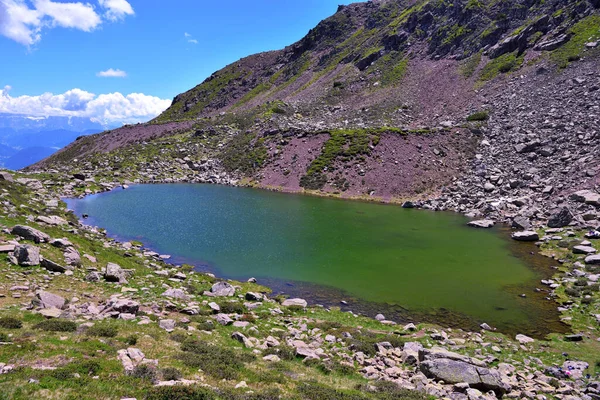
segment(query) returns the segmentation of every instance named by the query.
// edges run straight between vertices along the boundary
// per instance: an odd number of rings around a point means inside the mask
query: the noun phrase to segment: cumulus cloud
[[[110,69],[103,71],[98,72],[96,75],[99,77],[112,77],[123,78],[127,77],[127,73],[126,72],[119,69],[114,69],[110,68]]]
[[[93,4],[80,2],[60,2],[49,0],[30,0],[30,4],[24,0],[0,0],[0,34],[21,44],[28,46],[32,46],[41,40],[41,33],[43,29],[58,27],[71,28],[89,32],[95,29],[103,23],[103,19],[111,21],[122,19],[126,16],[134,14],[133,7],[125,0],[98,0],[100,8],[105,10],[104,16],[100,16]]]
[[[155,117],[171,105],[171,101],[139,93],[124,95],[118,92],[98,95],[76,88],[61,94],[46,93],[36,96],[29,96],[25,95],[16,97],[10,95],[11,86],[7,86],[0,90],[0,113],[6,113],[26,115],[34,117],[63,116],[86,117],[105,124],[143,122]]]
[[[194,39],[189,39],[188,42],[194,44],[198,44],[198,40]]]
[[[131,5],[125,0],[98,0],[101,7],[106,9],[105,17],[109,20],[114,21],[124,19],[128,15],[134,15],[134,11]]]

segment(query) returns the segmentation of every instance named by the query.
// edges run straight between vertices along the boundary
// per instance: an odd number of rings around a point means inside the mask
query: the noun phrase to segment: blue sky
[[[124,122],[151,118],[177,94],[198,84],[213,72],[242,57],[258,52],[282,48],[298,40],[321,20],[335,13],[338,5],[354,2],[339,0],[229,0],[217,1],[195,0],[84,0],[80,2],[52,0],[0,0],[0,99],[0,112],[53,113],[85,111],[85,115],[116,119],[124,116],[116,108],[129,109],[129,119],[123,118]],[[55,96],[42,101],[38,97],[45,92]],[[122,77],[100,77],[103,71],[109,75],[126,75]],[[131,93],[144,94],[135,98],[126,96]],[[115,93],[123,96],[103,96]],[[101,107],[113,108],[108,112]]]

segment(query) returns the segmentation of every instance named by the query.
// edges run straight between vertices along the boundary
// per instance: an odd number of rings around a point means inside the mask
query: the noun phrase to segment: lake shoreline
[[[426,312],[415,310],[409,312],[400,304],[379,303],[361,299],[339,289],[334,289],[322,284],[302,282],[293,282],[289,280],[265,279],[261,276],[260,281],[271,281],[271,287],[282,294],[304,297],[312,304],[320,304],[331,307],[339,306],[343,311],[357,311],[368,316],[373,317],[381,313],[393,318],[399,323],[406,323],[418,321],[439,324],[443,326],[475,330],[483,323],[490,323],[493,327],[492,321],[446,310],[442,307],[438,309],[432,309]],[[550,333],[565,333],[569,330],[564,324],[560,322],[559,315],[543,294],[534,292],[532,286],[527,286],[522,289],[512,287],[511,292],[515,298],[526,292],[528,298],[536,298],[537,308],[545,308],[546,312],[555,313],[556,322],[553,329],[539,331],[511,328],[505,331],[511,334],[524,333],[540,339]],[[225,274],[213,266],[208,268],[197,260],[182,256],[177,257],[176,253],[166,251],[172,257],[169,261],[179,264],[187,264],[195,266],[198,272],[208,272],[230,279],[245,279],[250,276],[244,276]],[[517,256],[517,249],[528,247],[527,252],[538,251],[536,247],[506,239],[512,255],[521,258],[526,257],[525,252],[521,251]],[[151,251],[160,252],[159,248],[148,242],[148,238],[135,237],[125,238],[109,231],[107,233],[109,237],[122,241],[133,240],[144,242],[144,248]],[[532,260],[526,262],[527,267],[541,275],[542,279],[551,278],[552,272],[547,265],[533,268]],[[302,288],[312,287],[313,291],[306,289],[300,290],[289,286],[290,282]],[[506,228],[501,228],[501,235],[506,235],[510,230]],[[545,258],[539,258],[536,263],[541,264],[545,263]],[[476,232],[475,228],[466,228],[470,231]],[[95,222],[92,214],[91,221]]]

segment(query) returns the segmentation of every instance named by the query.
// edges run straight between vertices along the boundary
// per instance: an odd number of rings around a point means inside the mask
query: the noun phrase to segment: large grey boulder
[[[596,253],[597,251],[594,247],[581,245],[579,245],[573,247],[573,253],[576,254],[583,254],[587,255]]]
[[[222,297],[229,297],[234,296],[235,292],[235,288],[230,284],[226,282],[222,281],[217,283],[213,285],[211,289],[211,293],[215,296]]]
[[[112,298],[107,304],[106,311],[114,311],[119,313],[134,314],[134,315],[138,313],[141,304],[133,300],[127,299]]]
[[[522,216],[518,216],[514,218],[513,217],[512,226],[512,227],[518,229],[527,231],[526,230],[531,230],[531,221],[526,217]]]
[[[548,227],[553,228],[559,228],[564,227],[570,224],[573,219],[573,215],[569,209],[564,206],[561,210],[553,214],[550,218],[548,222]]]
[[[525,231],[521,232],[514,232],[511,236],[514,240],[518,241],[529,242],[534,242],[539,240],[539,235],[534,231]]]
[[[14,182],[14,180],[13,176],[9,173],[5,171],[0,171],[0,181]]]
[[[292,306],[296,306],[305,308],[306,306],[307,308],[307,301],[303,299],[297,298],[293,298],[295,299],[287,299],[282,302],[282,306],[288,306],[286,307]]]
[[[64,308],[66,301],[63,297],[49,292],[43,291],[37,291],[35,298],[31,301],[34,307],[47,309],[51,308],[55,308],[60,310]]]
[[[38,247],[28,244],[16,246],[13,254],[17,261],[18,265],[23,266],[35,266],[40,264],[40,251]]]
[[[574,193],[570,196],[572,200],[579,202],[593,205],[600,206],[600,194],[597,193],[590,190],[582,190]]]
[[[104,279],[109,282],[127,283],[127,275],[126,271],[122,269],[119,265],[112,263],[108,263],[104,271]]]
[[[24,239],[33,241],[36,243],[47,242],[50,240],[50,236],[38,230],[28,226],[16,225],[11,230],[11,234],[23,237]]]
[[[421,372],[426,376],[437,381],[442,381],[447,384],[467,383],[472,388],[478,389],[486,392],[491,390],[501,396],[512,388],[507,384],[503,382],[500,373],[496,370],[477,366],[463,361],[459,361],[446,358],[439,358],[423,361],[420,365]]]
[[[78,251],[73,247],[67,247],[64,251],[64,255],[65,263],[68,265],[77,267],[82,265],[81,257]]]

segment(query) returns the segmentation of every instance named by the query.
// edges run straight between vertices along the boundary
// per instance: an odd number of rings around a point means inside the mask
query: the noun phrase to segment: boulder
[[[600,265],[600,255],[592,255],[585,258],[585,263],[591,265]]]
[[[590,190],[582,190],[577,192],[576,192],[571,195],[571,199],[577,202],[589,204],[597,206],[600,206],[600,194],[597,193]]]
[[[66,304],[66,300],[62,297],[58,295],[49,292],[43,291],[38,291],[35,297],[32,301],[32,306],[39,308],[56,308],[62,310]]]
[[[184,300],[188,300],[191,298],[181,289],[177,289],[171,288],[162,293],[162,296],[167,297]]]
[[[568,225],[572,222],[573,218],[573,214],[571,212],[567,207],[563,207],[561,210],[553,214],[550,218],[548,222],[548,227],[553,228],[559,228],[564,227]]]
[[[539,235],[534,231],[524,231],[522,232],[513,232],[511,236],[514,240],[526,242],[534,242],[539,240]]]
[[[104,274],[104,279],[109,282],[127,283],[127,275],[126,271],[122,269],[119,265],[112,263],[108,263],[105,269]]]
[[[521,334],[517,334],[515,338],[518,342],[522,344],[526,344],[534,342],[534,339],[525,335]]]
[[[48,259],[42,259],[41,262],[41,266],[47,270],[53,272],[63,273],[72,268],[68,268]]]
[[[92,271],[86,275],[85,280],[85,281],[92,282],[99,282],[101,279],[101,275],[99,272],[95,271]]]
[[[294,306],[303,307],[303,308],[307,307],[307,301],[303,299],[298,298],[294,298],[292,299],[287,299],[282,302],[282,306],[287,306],[285,307]]]
[[[45,308],[40,310],[38,313],[47,318],[58,318],[62,315],[63,311],[55,307],[50,307],[52,308]]]
[[[495,222],[491,220],[477,220],[475,221],[470,221],[467,225],[472,227],[481,228],[490,228],[494,226]]]
[[[134,314],[138,312],[140,307],[140,303],[127,299],[123,299],[113,298],[109,300],[105,311],[114,311],[119,313]]]
[[[225,326],[230,325],[234,322],[233,321],[227,314],[217,314],[216,316],[216,320],[219,324]]]
[[[68,223],[66,220],[58,216],[40,216],[36,217],[36,222],[40,222],[44,223],[48,225],[56,226],[63,225],[67,225]]]
[[[249,301],[257,301],[261,302],[264,300],[264,296],[260,293],[252,292],[247,292],[245,295],[245,299]]]
[[[51,245],[58,248],[62,249],[66,249],[68,247],[72,247],[73,245],[68,239],[64,238],[60,239],[55,239],[51,241]]]
[[[13,176],[9,173],[5,171],[0,171],[0,181],[14,182],[14,180]]]
[[[479,389],[486,392],[491,390],[495,392],[498,396],[502,396],[506,392],[510,391],[511,387],[502,381],[500,373],[496,370],[483,367],[479,367],[465,362],[444,358],[423,361],[420,365],[420,369],[424,375],[437,381],[442,381],[447,384],[467,383],[472,388]]]
[[[72,266],[81,266],[82,264],[80,255],[78,251],[73,247],[67,247],[64,251],[65,264]]]
[[[35,266],[40,264],[40,252],[38,247],[31,245],[26,244],[16,246],[13,254],[17,261],[18,265],[23,266]]]
[[[225,297],[229,297],[234,296],[235,292],[235,288],[230,284],[226,282],[222,281],[215,284],[211,287],[211,291],[210,292],[214,295],[212,296]]]
[[[38,244],[44,242],[50,241],[50,236],[38,230],[28,226],[16,225],[11,230],[11,234],[23,237],[24,239],[33,241]]]
[[[579,245],[573,247],[573,253],[576,254],[583,254],[587,255],[596,253],[597,251],[596,249],[590,246]]]
[[[160,320],[159,323],[159,327],[166,330],[168,332],[170,332],[174,330],[175,328],[175,321],[171,319],[166,319],[164,320]]]

